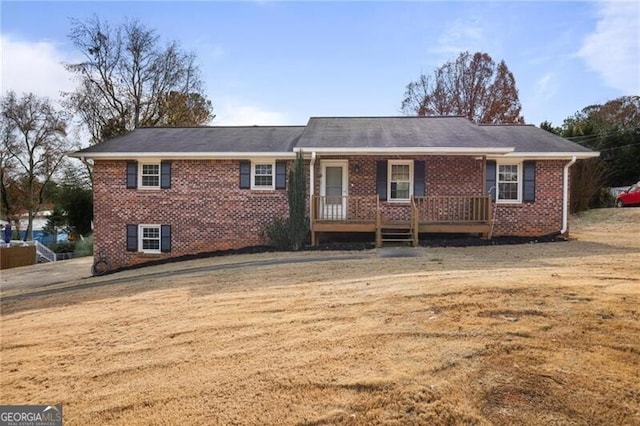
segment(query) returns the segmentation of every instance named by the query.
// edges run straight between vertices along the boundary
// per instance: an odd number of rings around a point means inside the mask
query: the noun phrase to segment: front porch
[[[363,232],[375,233],[376,246],[380,247],[386,242],[406,242],[417,247],[420,233],[479,233],[484,238],[491,238],[492,201],[490,196],[412,196],[409,202],[381,202],[378,195],[350,196],[329,196],[313,195],[311,199],[311,230],[312,246],[318,243],[318,234],[322,232],[342,232],[346,233]]]

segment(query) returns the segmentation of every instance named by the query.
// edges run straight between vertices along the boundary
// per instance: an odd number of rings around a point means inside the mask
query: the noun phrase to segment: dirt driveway
[[[556,425],[640,424],[640,228],[640,208],[592,211],[572,221],[572,242],[463,248],[420,248],[421,257],[377,257],[377,252],[339,253],[343,258],[285,264],[274,262],[280,253],[197,260],[176,274],[177,263],[66,283],[70,290],[3,301],[0,358],[0,404],[58,402],[64,406],[65,424],[233,424],[362,425],[375,424]],[[107,286],[84,285],[112,279]],[[312,258],[317,252],[294,255]]]

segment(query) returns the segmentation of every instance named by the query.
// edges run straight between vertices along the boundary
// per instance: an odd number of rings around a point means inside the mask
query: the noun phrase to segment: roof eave
[[[423,155],[427,154],[442,155],[505,155],[513,152],[516,148],[480,148],[458,147],[373,147],[351,148],[321,147],[295,147],[293,152],[315,152],[319,154],[359,155],[378,155],[382,154],[391,155],[401,154],[408,155]]]
[[[529,158],[536,158],[552,160],[569,160],[573,158],[580,159],[596,158],[600,156],[600,152],[512,152],[504,156],[506,157]]]
[[[263,158],[295,158],[295,153],[290,151],[286,152],[201,152],[203,153],[195,152],[105,152],[93,153],[73,152],[67,156],[83,159],[110,160],[119,160],[135,158],[148,158],[179,159],[189,160],[192,159],[240,159]]]

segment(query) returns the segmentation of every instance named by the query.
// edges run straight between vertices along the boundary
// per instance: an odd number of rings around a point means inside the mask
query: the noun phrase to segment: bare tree
[[[66,138],[67,118],[65,113],[55,109],[47,98],[41,98],[31,94],[26,94],[19,98],[10,90],[0,103],[3,132],[2,148],[3,166],[2,170],[3,190],[7,190],[10,181],[21,186],[24,198],[18,201],[28,212],[28,223],[25,240],[31,240],[33,236],[33,219],[40,210],[45,199],[45,192],[49,183],[63,161],[67,152],[70,147]]]
[[[91,143],[97,143],[140,126],[154,126],[166,123],[168,114],[165,101],[171,92],[188,96],[196,95],[206,102],[198,105],[199,111],[189,118],[198,117],[196,122],[177,122],[172,125],[198,125],[206,123],[213,118],[211,104],[205,97],[199,69],[195,63],[195,55],[182,50],[177,42],[173,41],[162,48],[157,32],[136,21],[129,21],[114,27],[94,16],[86,22],[73,20],[69,37],[86,59],[82,62],[66,65],[67,69],[77,77],[79,84],[75,92],[65,93],[66,105],[78,113],[91,134]]]
[[[520,114],[521,108],[514,76],[503,61],[496,65],[488,54],[478,52],[472,55],[468,52],[462,52],[456,59],[448,62],[436,69],[432,75],[421,74],[417,81],[412,82],[407,85],[401,111],[409,115],[459,115],[464,116],[477,123],[486,124],[523,123],[524,119]]]

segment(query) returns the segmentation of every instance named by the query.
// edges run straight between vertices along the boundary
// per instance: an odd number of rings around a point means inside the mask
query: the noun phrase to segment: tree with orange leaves
[[[447,62],[435,70],[432,75],[421,74],[417,80],[408,84],[402,104],[402,110],[405,114],[422,116],[431,115],[455,115],[464,116],[479,124],[499,124],[524,123],[514,76],[503,60],[496,64],[488,54],[477,52],[472,55],[468,52],[462,52],[456,59]]]

